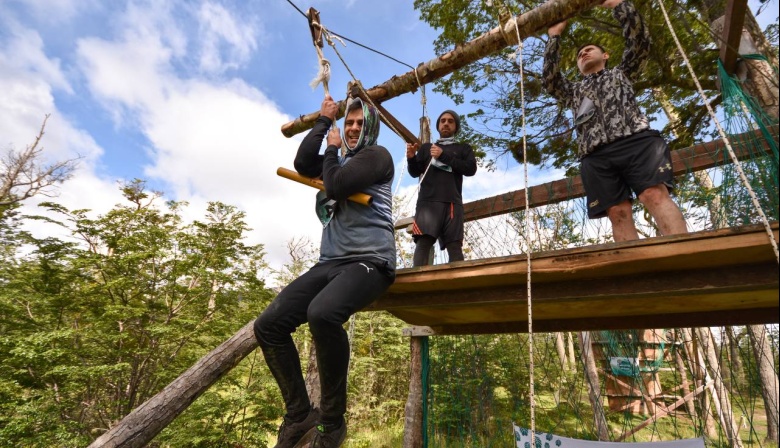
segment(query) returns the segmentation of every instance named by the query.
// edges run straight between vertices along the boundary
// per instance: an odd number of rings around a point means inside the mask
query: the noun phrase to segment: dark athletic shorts
[[[447,244],[456,241],[462,241],[464,234],[464,217],[463,206],[455,203],[424,201],[418,201],[412,231],[413,238],[415,242],[421,235],[428,235],[438,239],[441,249],[444,250]]]
[[[611,143],[603,145],[581,160],[581,175],[587,198],[588,216],[592,219],[605,217],[609,208],[627,200],[633,200],[631,190],[638,197],[645,189],[664,183],[671,191],[673,187],[673,174],[670,151],[665,141],[656,130],[645,130]]]

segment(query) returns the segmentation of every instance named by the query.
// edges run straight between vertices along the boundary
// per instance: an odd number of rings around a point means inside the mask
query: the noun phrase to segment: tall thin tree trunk
[[[735,333],[733,327],[726,327],[726,334],[728,338],[731,363],[731,375],[734,388],[744,382],[744,370],[739,349],[739,338]]]
[[[561,366],[563,372],[567,371],[569,363],[567,358],[564,337],[563,333],[559,332],[554,333],[556,348]]]
[[[313,406],[319,407],[321,399],[321,390],[319,372],[316,357],[316,349],[314,343],[309,344],[308,358],[308,362],[305,381],[310,400]]]
[[[687,328],[681,329],[684,341],[683,345],[689,365],[690,370],[694,378],[695,384],[697,388],[707,383],[707,377],[706,370],[703,363],[703,357],[700,357],[694,340],[692,331]],[[697,396],[696,402],[698,403],[699,413],[704,431],[704,434],[711,440],[717,437],[717,431],[714,423],[708,396],[705,392]],[[711,393],[713,389],[709,388]]]
[[[680,380],[681,391],[680,396],[685,397],[692,390],[689,383],[682,355],[679,350],[675,350],[674,356],[675,364]],[[691,419],[695,421],[696,417],[696,412],[693,399],[695,398],[691,397],[692,398],[685,401],[685,407],[687,412]]]
[[[568,360],[569,358],[569,370],[573,372],[576,370],[576,361],[574,345],[574,336],[572,332],[567,332]]]
[[[652,88],[654,98],[658,101],[664,111],[666,116],[670,123],[673,136],[676,138],[680,138],[679,129],[679,116],[674,106],[669,99],[667,94],[659,87]],[[714,229],[725,227],[725,212],[721,206],[721,199],[719,195],[714,195],[712,199],[708,204],[708,210],[710,213],[710,220]],[[693,172],[694,178],[698,185],[706,190],[710,191],[714,190],[714,184],[707,171],[702,170]]]
[[[734,418],[734,416],[729,393],[723,382],[719,360],[715,350],[713,337],[709,328],[699,328],[698,331],[699,340],[702,346],[702,351],[706,357],[708,366],[714,381],[714,387],[717,392],[720,405],[721,415],[724,430],[731,446],[735,448],[743,448],[741,439],[739,435],[739,426]]]
[[[423,426],[425,423],[423,419],[423,400],[425,399],[423,387],[422,371],[423,341],[426,336],[412,336],[410,339],[410,381],[409,392],[405,408],[405,420],[403,440],[403,446],[411,448],[419,448],[423,446]]]
[[[778,385],[778,377],[776,373],[774,362],[774,358],[767,335],[766,327],[763,325],[751,325],[747,327],[748,333],[755,357],[761,383],[767,419],[767,440],[776,444],[778,443],[778,404],[778,399],[780,392]]]
[[[600,393],[600,382],[598,372],[596,366],[589,332],[580,332],[578,333],[584,373],[588,390],[589,398],[594,414],[594,423],[600,441],[609,441],[609,433]]]

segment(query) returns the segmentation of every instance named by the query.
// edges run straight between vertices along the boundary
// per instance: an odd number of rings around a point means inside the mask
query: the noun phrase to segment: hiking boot
[[[346,422],[343,422],[339,427],[334,429],[326,428],[325,425],[319,424],[317,425],[316,430],[311,448],[339,448],[344,440],[345,440],[347,431]]]
[[[316,431],[316,426],[320,417],[318,409],[314,408],[310,412],[306,419],[301,422],[293,422],[284,417],[284,420],[280,426],[276,444],[273,448],[294,448],[299,447],[310,440]]]

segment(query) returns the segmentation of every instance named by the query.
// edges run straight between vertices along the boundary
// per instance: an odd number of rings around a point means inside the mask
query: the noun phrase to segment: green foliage
[[[170,202],[159,208],[159,194],[147,192],[139,180],[122,188],[127,202],[94,219],[84,210],[68,210],[55,204],[44,204],[58,219],[35,217],[58,225],[70,233],[66,240],[54,237],[36,238],[18,231],[6,214],[2,224],[2,238],[13,237],[26,252],[3,253],[0,282],[4,286],[0,295],[0,397],[0,447],[84,446],[163,387],[252,318],[273,297],[257,274],[265,267],[263,246],[247,246],[241,241],[247,228],[242,211],[218,202],[208,204],[204,220],[184,223],[181,214],[186,204]],[[227,390],[246,389],[246,368],[240,368],[226,377],[157,439],[162,443],[172,437],[171,446],[235,446],[237,440],[249,437],[248,425],[261,428],[274,400],[252,402],[245,395],[225,394]],[[260,381],[252,388],[262,396],[269,387],[269,381]],[[203,445],[193,445],[185,442],[196,435]],[[198,427],[198,432],[183,429]]]
[[[466,115],[471,127],[464,127],[464,138],[496,159],[508,154],[522,162],[522,119],[520,83],[520,65],[515,59],[516,48],[506,48],[457,71],[447,78],[436,81],[435,91],[443,93],[459,104],[469,101],[474,107],[474,112]],[[650,28],[653,44],[649,61],[635,87],[641,107],[651,116],[662,111],[652,94],[652,88],[661,88],[669,97],[679,116],[679,126],[663,130],[668,135],[677,135],[671,145],[673,149],[688,146],[703,133],[709,123],[708,117],[657,6],[650,0],[636,0],[635,4]],[[541,87],[543,52],[547,39],[546,35],[524,40],[522,51],[523,61],[527,158],[530,163],[569,169],[576,165],[576,143],[569,111],[561,110],[557,103]],[[471,0],[440,2],[433,0],[415,0],[415,7],[420,13],[420,18],[441,33],[434,43],[436,54],[442,54],[498,26],[498,17],[509,13],[516,15],[536,7],[538,3]],[[570,21],[563,36],[562,65],[566,76],[573,80],[578,79],[574,53],[580,42],[598,41],[610,52],[610,65],[619,64],[624,46],[620,28],[608,9],[595,8]],[[717,57],[709,26],[684,4],[671,7],[672,20],[684,47],[707,94],[716,104],[720,101],[716,87],[717,70],[715,63]]]

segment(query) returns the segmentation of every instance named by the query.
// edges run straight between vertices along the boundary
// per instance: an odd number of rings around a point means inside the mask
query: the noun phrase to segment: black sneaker
[[[303,422],[294,422],[290,421],[285,417],[283,422],[280,426],[277,438],[277,442],[274,448],[296,448],[301,446],[305,443],[309,441],[316,431],[316,426],[320,416],[318,408],[313,408]]]
[[[346,437],[347,430],[345,421],[338,428],[331,430],[326,430],[325,426],[321,424],[317,425],[316,430],[311,448],[336,448],[340,447]]]

